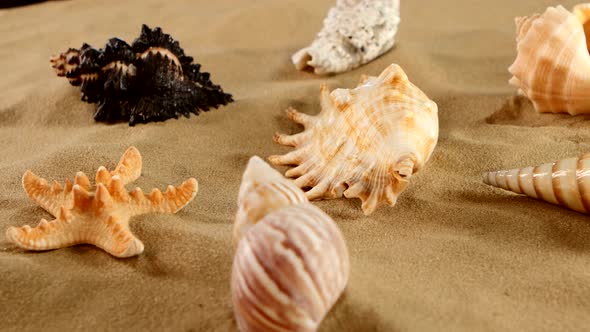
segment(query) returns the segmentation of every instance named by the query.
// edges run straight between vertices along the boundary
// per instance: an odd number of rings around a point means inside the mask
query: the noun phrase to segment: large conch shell
[[[362,209],[366,215],[371,214],[383,201],[393,207],[398,196],[408,185],[410,177],[421,169],[431,156],[438,139],[438,116],[437,105],[409,81],[405,73],[398,65],[392,64],[378,77],[364,77],[356,89],[337,89],[330,93],[326,85],[322,85],[320,98],[322,110],[318,116],[311,116],[289,109],[286,114],[292,120],[303,125],[306,129],[301,133],[290,136],[276,134],[274,140],[280,144],[294,146],[296,150],[281,156],[272,156],[268,158],[274,165],[299,165],[286,172],[286,176],[295,178],[295,184],[301,188],[312,188],[306,192],[307,199],[330,199],[344,196],[348,198],[359,197],[362,201]]]
[[[588,40],[585,34],[590,18],[590,5],[577,5],[571,13],[561,6],[549,7],[544,14],[516,18],[517,31],[516,36],[518,54],[514,63],[510,66],[509,71],[513,76],[509,83],[519,88],[519,92],[523,94],[529,98],[538,112],[567,113],[574,115],[584,113],[590,113],[590,57],[588,49]]]
[[[399,6],[399,0],[338,0],[336,6],[330,9],[324,21],[324,26],[311,45],[300,50],[292,56],[292,60],[298,70],[312,70],[317,74],[338,73],[347,71],[369,62],[386,52],[394,46],[397,29],[400,21]]]
[[[483,173],[483,179],[484,183],[511,191],[519,194],[523,194],[555,204],[561,205],[582,213],[590,213],[590,153],[586,153],[578,158],[573,158],[565,159],[552,163],[547,163],[540,166],[500,171],[489,172]]]
[[[238,326],[241,331],[316,331],[321,321],[342,293],[347,283],[349,274],[349,255],[343,236],[332,219],[306,199],[302,191],[284,178],[258,157],[251,157],[244,174],[238,201],[239,207],[234,230],[238,244],[234,259],[231,283],[233,308]]]

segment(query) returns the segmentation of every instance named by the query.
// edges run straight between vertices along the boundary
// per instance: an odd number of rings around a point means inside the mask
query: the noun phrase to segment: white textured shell
[[[398,196],[408,185],[410,177],[421,169],[429,159],[437,143],[439,130],[437,105],[409,81],[405,73],[398,65],[392,64],[384,70],[379,77],[365,77],[356,89],[337,89],[330,93],[326,86],[322,84],[320,99],[322,110],[318,116],[309,116],[291,109],[286,112],[289,118],[305,126],[304,132],[289,136],[276,134],[274,140],[280,144],[294,146],[296,150],[281,156],[272,156],[268,158],[274,165],[299,165],[285,173],[287,177],[295,178],[294,183],[301,188],[312,188],[306,192],[307,199],[330,199],[344,196],[348,198],[358,197],[363,201],[362,207],[365,214],[371,214],[382,202],[394,206]]]
[[[535,167],[530,167],[500,171],[489,172],[483,173],[483,179],[484,183],[520,194],[524,194],[528,196],[563,206],[582,213],[590,213],[590,153],[586,153],[578,158],[569,158]]]
[[[517,29],[516,36],[518,54],[514,63],[509,67],[509,71],[513,76],[510,80],[510,84],[518,87],[520,92],[529,98],[538,112],[567,113],[573,115],[590,112],[590,58],[585,30],[588,24],[588,5],[581,5],[574,8],[573,14],[561,6],[549,7],[544,14],[516,18]]]
[[[316,331],[322,320],[344,290],[349,277],[349,259],[347,247],[341,233],[333,220],[319,209],[308,202],[301,191],[258,157],[253,157],[247,166],[240,191],[240,210],[244,212],[237,215],[244,219],[237,219],[236,224],[241,231],[233,232],[240,235],[234,259],[231,282],[233,308],[238,326],[241,331]],[[248,227],[242,225],[248,221],[255,224]]]
[[[347,71],[369,62],[386,52],[394,46],[395,38],[400,20],[399,5],[399,0],[338,0],[336,6],[330,9],[324,21],[324,26],[311,45],[300,50],[292,56],[292,60],[298,70],[312,69],[316,74],[338,73]]]

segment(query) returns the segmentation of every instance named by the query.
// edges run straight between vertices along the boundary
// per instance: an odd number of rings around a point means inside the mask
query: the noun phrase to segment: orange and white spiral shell
[[[538,112],[579,114],[584,113],[590,113],[590,58],[585,30],[590,20],[590,10],[588,5],[577,5],[571,13],[562,6],[550,7],[542,14],[516,18],[516,26],[517,58],[509,68],[509,72],[513,75],[509,83],[518,88],[520,92],[529,98]]]
[[[578,158],[571,158],[565,159],[552,163],[548,163],[535,167],[529,167],[517,169],[499,171],[487,172],[483,174],[483,179],[484,183],[520,194],[523,194],[555,204],[561,205],[582,213],[590,213],[590,153],[586,153]]]

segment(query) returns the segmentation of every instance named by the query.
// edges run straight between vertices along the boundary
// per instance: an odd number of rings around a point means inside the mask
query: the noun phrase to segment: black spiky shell
[[[80,49],[71,49],[51,59],[52,66],[58,75],[67,77],[71,84],[80,87],[83,101],[98,104],[94,117],[96,121],[109,122],[128,121],[130,125],[165,120],[182,116],[189,117],[191,113],[198,115],[200,111],[205,111],[233,102],[232,96],[224,92],[221,87],[210,80],[210,73],[200,72],[200,65],[193,63],[193,58],[186,55],[177,41],[157,27],[153,30],[143,24],[140,36],[130,45],[118,38],[111,38],[103,49],[96,49],[85,43]]]

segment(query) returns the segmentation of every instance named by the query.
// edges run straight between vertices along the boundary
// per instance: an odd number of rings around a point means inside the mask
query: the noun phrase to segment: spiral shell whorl
[[[570,158],[561,160],[554,163],[547,163],[540,166],[517,169],[499,171],[487,172],[483,174],[483,179],[484,183],[520,194],[525,194],[531,197],[540,199],[555,204],[561,205],[582,213],[590,213],[590,152],[578,158]]]
[[[260,158],[254,155],[249,161],[244,174],[238,197],[238,210],[233,230],[234,242],[235,246],[244,234],[255,224],[266,215],[272,212],[287,206],[308,202],[308,200],[303,192],[290,181],[286,179],[277,171],[273,169]]]
[[[342,235],[333,221],[323,212],[311,204],[302,204],[288,207],[267,215],[248,231],[239,243],[234,261],[232,276],[232,299],[238,325],[241,331],[315,331],[324,317],[343,291],[348,280],[349,260],[347,249]]]

